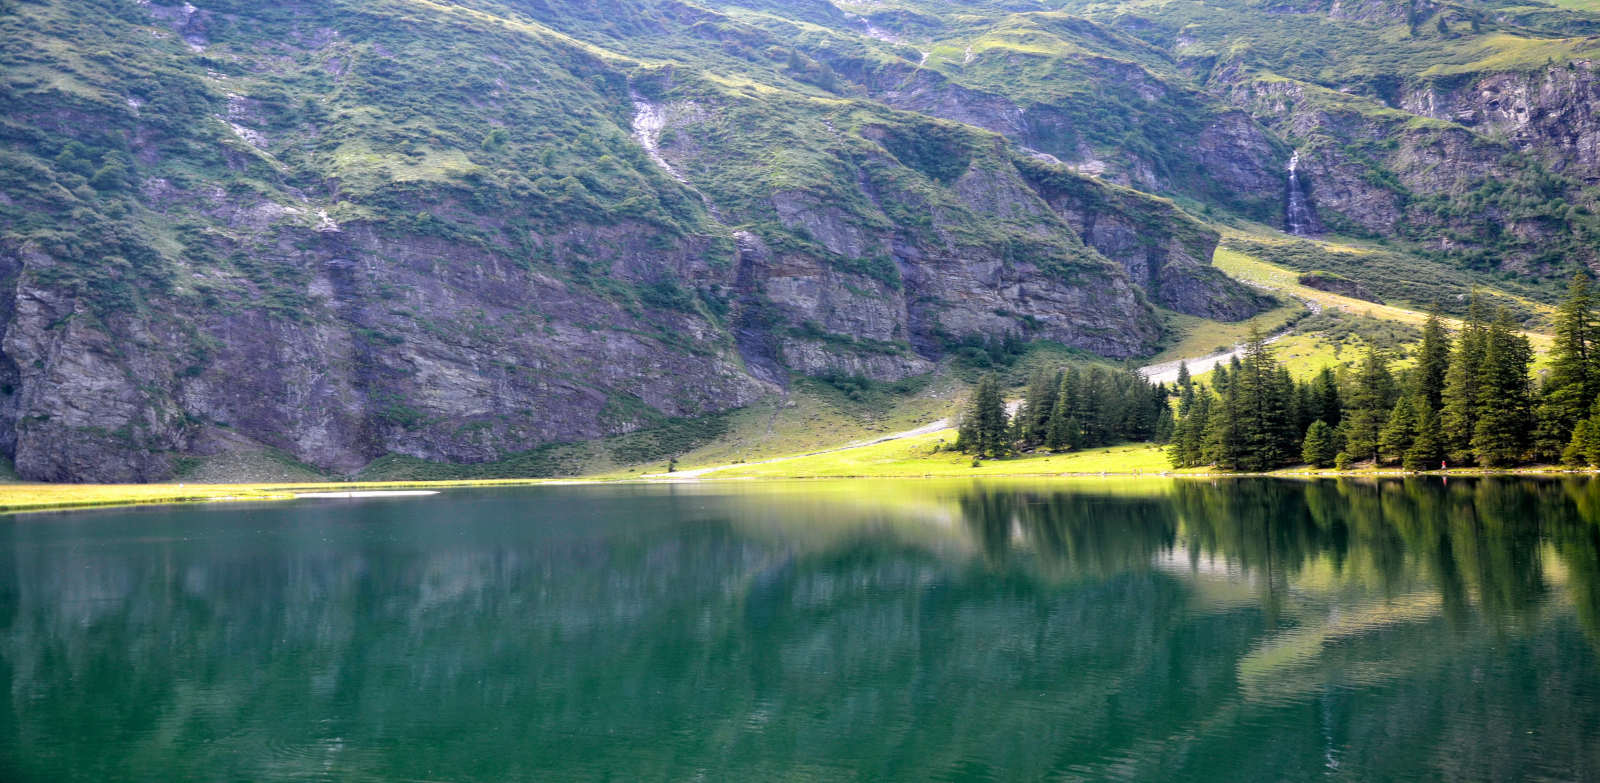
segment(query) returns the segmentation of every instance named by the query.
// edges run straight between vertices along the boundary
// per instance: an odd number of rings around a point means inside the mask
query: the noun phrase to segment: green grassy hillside
[[[985,362],[1021,384],[1038,351],[1066,350],[1074,361],[1139,362],[1199,355],[1306,317],[1300,298],[1345,311],[1311,318],[1279,347],[1297,372],[1375,340],[1403,349],[1422,310],[1459,314],[1474,287],[1537,333],[1571,272],[1600,265],[1600,126],[1591,113],[1600,12],[1586,4],[1157,0],[1121,2],[646,0],[348,0],[164,5],[126,0],[0,0],[0,322],[0,451],[25,479],[142,481],[175,477],[546,475],[636,469],[673,456],[716,462],[794,453],[916,426],[948,413]],[[1291,155],[1314,220],[1308,237],[1282,234]],[[1380,302],[1353,304],[1299,280],[1358,287]],[[1276,303],[1230,281],[1218,271],[1277,291]]]

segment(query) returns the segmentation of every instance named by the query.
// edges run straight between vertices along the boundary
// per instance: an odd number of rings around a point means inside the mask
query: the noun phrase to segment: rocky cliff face
[[[1591,244],[1594,171],[1593,83],[1584,67],[1562,65],[1532,73],[1496,74],[1446,80],[1423,80],[1401,86],[1395,97],[1401,109],[1301,82],[1232,71],[1220,72],[1216,83],[1227,97],[1301,145],[1311,203],[1330,228],[1349,233],[1410,237],[1431,250],[1469,257],[1525,274],[1548,275],[1565,265],[1600,262]],[[1557,198],[1588,205],[1576,213],[1548,207]]]
[[[388,453],[451,462],[485,462],[552,443],[598,438],[748,405],[803,374],[894,380],[929,371],[950,346],[967,340],[1046,339],[1118,359],[1155,351],[1162,327],[1151,303],[1239,318],[1252,311],[1226,280],[1202,272],[1214,243],[1171,206],[1153,212],[1133,193],[1074,212],[1048,200],[1019,172],[1015,147],[981,130],[863,103],[845,110],[787,87],[753,92],[689,70],[607,57],[509,17],[483,17],[467,39],[494,53],[446,61],[428,53],[458,40],[448,15],[407,25],[353,6],[291,3],[275,11],[229,3],[206,9],[154,7],[127,14],[111,34],[118,58],[151,66],[170,87],[154,93],[135,83],[67,102],[47,82],[10,84],[14,121],[36,129],[37,144],[12,149],[12,169],[34,179],[5,190],[1,277],[0,447],[27,479],[143,481],[171,478],[184,459],[253,442],[332,473],[349,473]],[[37,19],[0,18],[46,42],[38,24],[68,25],[64,6]],[[420,127],[407,102],[417,94],[449,122]],[[291,97],[291,76],[331,91]],[[236,74],[191,75],[226,59]],[[1161,234],[1150,247],[1136,236],[1145,227]]]
[[[46,283],[53,261],[30,245],[15,249],[4,258],[16,273],[15,310],[5,332],[4,351],[17,367],[14,458],[19,474],[41,480],[142,481],[170,477],[176,455],[203,452],[217,429],[238,432],[331,472],[352,472],[381,454],[398,453],[451,461],[484,461],[547,443],[591,438],[642,427],[661,416],[696,416],[750,403],[771,389],[745,372],[715,326],[698,313],[656,308],[629,308],[552,276],[528,271],[508,259],[414,237],[385,237],[366,226],[347,226],[336,232],[281,239],[308,243],[275,260],[305,276],[305,306],[290,319],[255,307],[248,295],[194,312],[178,301],[151,301],[148,313],[100,317],[86,300]]]
[[[1260,311],[1266,301],[1210,266],[1220,235],[1181,213],[1173,204],[1138,192],[1084,177],[1071,175],[1059,167],[1036,159],[1018,163],[1020,168],[1047,201],[1094,249],[1123,265],[1126,275],[1144,288],[1158,304],[1181,313],[1222,320],[1239,320]]]
[[[1456,123],[1488,136],[1503,138],[1508,145],[1543,162],[1552,172],[1567,175],[1586,184],[1600,183],[1600,84],[1593,59],[1581,59],[1558,63],[1530,72],[1474,73],[1452,78],[1433,79],[1407,86],[1399,98],[1399,107],[1413,114]]]
[[[1459,8],[1378,1],[1077,4],[1054,11],[918,2],[848,13],[830,3],[521,0],[142,3],[0,2],[0,33],[8,42],[0,84],[0,449],[27,479],[144,480],[171,477],[185,459],[244,442],[271,446],[327,472],[347,473],[384,454],[478,463],[552,443],[623,433],[747,405],[805,374],[894,380],[930,371],[953,346],[989,339],[1050,340],[1119,360],[1153,352],[1162,337],[1159,308],[1230,321],[1259,311],[1262,301],[1209,266],[1218,236],[1184,210],[1274,223],[1284,212],[1286,160],[1299,150],[1310,197],[1327,230],[1379,236],[1471,266],[1542,274],[1595,258],[1596,90],[1592,61],[1558,12],[1497,11],[1480,39]],[[1422,14],[1417,32],[1395,44],[1384,30]],[[1358,63],[1347,79],[1332,57]]]

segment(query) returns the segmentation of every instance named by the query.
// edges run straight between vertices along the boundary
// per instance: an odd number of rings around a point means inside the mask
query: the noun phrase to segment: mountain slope
[[[167,6],[130,0],[0,1],[0,322],[0,448],[25,479],[150,480],[170,477],[182,458],[260,443],[330,473],[350,473],[385,455],[480,463],[549,444],[625,433],[747,405],[781,390],[795,374],[894,380],[925,373],[953,348],[994,340],[1049,340],[1116,359],[1154,354],[1164,337],[1163,310],[1232,321],[1258,313],[1265,301],[1209,266],[1219,234],[1190,215],[1277,223],[1283,212],[1286,160],[1302,150],[1320,224],[1486,273],[1548,278],[1592,260],[1595,132],[1589,14],[1521,6],[1487,14],[1471,34],[1454,6],[1427,6],[1448,32],[1412,32],[1391,4],[1272,6],[1273,27],[1257,2],[1074,4],[442,0],[300,1]],[[1334,37],[1312,56],[1290,57],[1269,36]],[[1403,38],[1405,57],[1358,59],[1361,47]],[[1490,82],[1517,99],[1492,108],[1481,95]]]

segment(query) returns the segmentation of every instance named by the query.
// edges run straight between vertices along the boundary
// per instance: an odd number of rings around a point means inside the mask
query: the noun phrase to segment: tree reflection
[[[1142,493],[1097,492],[1082,485],[919,485],[902,492],[798,490],[547,490],[432,505],[311,506],[246,512],[195,510],[85,515],[0,527],[0,671],[8,688],[0,710],[0,779],[13,780],[192,778],[559,779],[814,779],[1091,778],[1283,780],[1323,776],[1331,762],[1358,779],[1586,777],[1600,764],[1600,484],[1589,481],[1181,481]]]

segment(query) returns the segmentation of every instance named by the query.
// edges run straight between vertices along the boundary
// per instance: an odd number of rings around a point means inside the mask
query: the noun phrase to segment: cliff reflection
[[[434,502],[86,514],[12,523],[0,529],[0,669],[9,695],[0,714],[0,771],[7,780],[176,777],[542,779],[845,777],[885,779],[1084,777],[1286,779],[1321,775],[1332,764],[1363,778],[1583,776],[1600,768],[1600,486],[1588,481],[1239,482],[1153,482],[1136,491],[1094,492],[1093,485],[917,483],[767,488],[569,488],[466,495]]]

